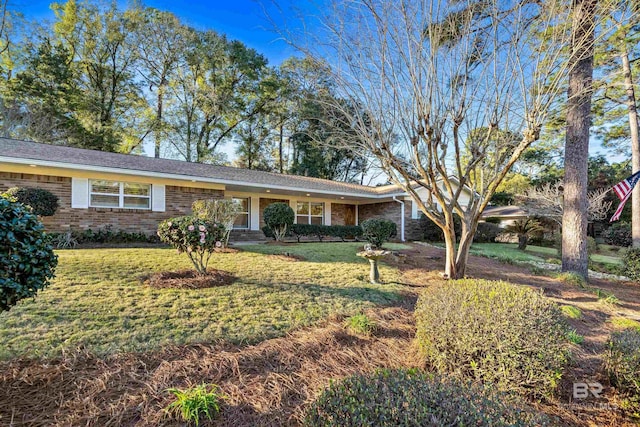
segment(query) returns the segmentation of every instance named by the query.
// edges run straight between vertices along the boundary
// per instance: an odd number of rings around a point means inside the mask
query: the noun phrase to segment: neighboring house
[[[488,218],[496,218],[500,219],[499,225],[504,228],[505,227],[513,224],[516,220],[528,218],[529,214],[521,208],[517,206],[510,205],[508,206],[490,206],[485,209],[482,214],[481,219],[485,220]]]
[[[321,179],[220,166],[105,152],[0,138],[0,192],[16,186],[45,188],[60,198],[60,207],[54,216],[42,218],[50,232],[63,232],[69,230],[96,229],[110,224],[116,230],[134,232],[155,233],[159,222],[170,217],[189,214],[194,200],[222,198],[234,199],[244,207],[237,220],[232,235],[232,240],[255,240],[264,238],[262,232],[264,208],[274,202],[288,203],[296,214],[296,223],[307,223],[331,225],[356,225],[369,218],[384,217],[397,223],[399,240],[419,239],[421,235],[419,224],[419,211],[409,196],[395,185],[373,187]],[[470,190],[465,192],[468,201]]]

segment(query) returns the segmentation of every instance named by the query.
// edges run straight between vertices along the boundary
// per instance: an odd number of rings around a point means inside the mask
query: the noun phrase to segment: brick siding
[[[355,225],[355,205],[332,203],[331,206],[331,225]]]
[[[359,207],[359,222],[372,218],[384,218],[392,221],[397,224],[398,234],[399,239],[401,220],[401,204],[395,201],[389,202],[361,205]],[[405,205],[405,240],[418,240],[422,238],[422,233],[420,229],[419,219],[411,219],[411,201],[404,201]]]
[[[51,232],[64,232],[70,230],[97,229],[106,225],[111,225],[114,230],[121,230],[129,232],[142,232],[148,234],[156,234],[158,222],[171,217],[190,214],[193,201],[200,199],[222,198],[225,194],[220,190],[216,190],[174,186],[166,186],[166,212],[155,212],[148,210],[101,208],[71,209],[71,178],[17,173],[0,172],[0,192],[12,187],[35,187],[49,190],[59,198],[59,208],[54,216],[41,218],[47,230]]]

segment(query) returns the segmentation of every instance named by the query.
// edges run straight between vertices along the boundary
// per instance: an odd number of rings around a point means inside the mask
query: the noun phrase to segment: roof
[[[198,163],[192,163],[178,160],[153,158],[140,155],[122,154],[63,146],[0,138],[0,161],[15,163],[39,162],[46,165],[76,169],[100,169],[124,173],[135,173],[141,175],[153,174],[184,179],[191,178],[230,184],[234,183],[269,188],[291,188],[314,192],[331,193],[365,197],[379,197],[405,193],[394,185],[375,187],[296,175],[289,175],[231,167]]]
[[[495,217],[523,217],[528,216],[527,212],[517,206],[496,206],[488,207],[483,211],[482,218]]]

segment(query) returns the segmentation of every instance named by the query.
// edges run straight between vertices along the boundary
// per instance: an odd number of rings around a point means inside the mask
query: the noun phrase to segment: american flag
[[[621,201],[613,216],[610,221],[611,222],[618,221],[622,212],[626,202],[631,195],[634,187],[640,179],[640,171],[631,176],[615,185],[613,189],[616,194]]]

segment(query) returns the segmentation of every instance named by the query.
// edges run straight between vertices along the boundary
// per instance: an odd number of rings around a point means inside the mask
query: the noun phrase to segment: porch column
[[[256,231],[260,231],[260,197],[256,196],[252,196],[250,199],[250,230]]]
[[[355,206],[355,224],[356,226],[359,225],[359,206],[357,203]]]

